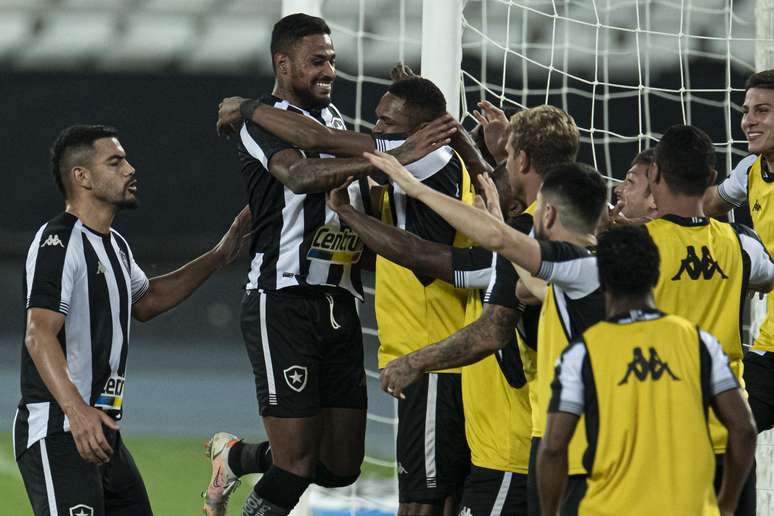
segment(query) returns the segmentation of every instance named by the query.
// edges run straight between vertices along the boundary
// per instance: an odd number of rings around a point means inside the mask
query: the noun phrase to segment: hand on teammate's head
[[[216,125],[217,133],[229,136],[236,134],[238,125],[242,120],[240,109],[241,103],[246,99],[237,96],[224,98],[220,103],[218,109],[218,119]]]

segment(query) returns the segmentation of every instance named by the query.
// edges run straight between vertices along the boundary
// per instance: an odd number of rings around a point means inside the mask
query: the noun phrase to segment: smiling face
[[[648,165],[640,163],[631,167],[627,173],[624,182],[619,185],[615,188],[615,192],[619,200],[625,203],[621,213],[628,218],[640,218],[653,216],[655,209],[655,203],[648,184],[647,173]]]
[[[126,158],[126,153],[116,137],[98,139],[93,143],[94,151],[91,163],[84,173],[88,176],[87,188],[93,197],[102,202],[120,209],[125,208],[131,209],[137,207],[138,201],[137,193],[138,182],[135,176],[135,170]]]
[[[332,85],[336,77],[335,62],[335,52],[330,36],[326,34],[304,36],[287,54],[278,53],[275,57],[275,63],[277,71],[277,78],[287,91],[300,101],[302,107],[312,109],[322,109],[331,103]]]
[[[743,107],[743,116],[741,122],[741,127],[748,141],[748,149],[750,153],[770,155],[774,153],[774,90],[763,88],[751,88],[746,91]]]

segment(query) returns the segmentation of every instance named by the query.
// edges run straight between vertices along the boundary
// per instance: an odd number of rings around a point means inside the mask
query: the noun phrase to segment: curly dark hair
[[[664,134],[655,149],[655,162],[660,172],[670,189],[676,193],[689,196],[701,196],[713,181],[716,161],[715,151],[711,140],[705,132],[695,126],[685,125],[676,125],[669,128]]]
[[[304,37],[314,35],[330,35],[331,31],[326,22],[321,18],[301,13],[296,13],[284,17],[277,22],[273,27],[270,46],[270,50],[272,58],[272,65],[275,69],[274,56],[278,53],[289,54],[297,43],[301,41]]]
[[[409,115],[418,123],[430,122],[446,113],[446,101],[444,95],[438,87],[431,80],[418,76],[401,79],[392,83],[388,88],[388,92],[404,101]]]
[[[599,238],[596,252],[600,283],[603,290],[614,295],[623,296],[646,295],[657,283],[659,275],[660,258],[658,249],[647,230],[642,226],[624,226],[606,231]]]

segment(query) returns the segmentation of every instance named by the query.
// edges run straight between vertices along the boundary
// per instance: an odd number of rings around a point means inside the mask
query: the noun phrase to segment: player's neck
[[[644,295],[626,296],[615,295],[605,292],[606,317],[609,318],[636,310],[651,310],[656,308],[652,292]]]
[[[596,236],[592,233],[581,233],[570,231],[563,227],[557,227],[552,233],[549,240],[566,242],[585,248],[596,246],[597,242]]]
[[[304,105],[303,101],[288,88],[283,87],[277,81],[272,92],[272,96],[285,100],[294,106],[306,110],[310,110],[309,106]]]
[[[96,201],[90,202],[83,200],[78,199],[66,202],[66,211],[74,215],[85,225],[91,229],[104,234],[108,234],[115,216],[116,208],[113,206],[101,203]]]
[[[669,214],[687,218],[698,217],[705,217],[703,206],[703,200],[701,196],[695,197],[676,194],[669,192],[664,192],[656,201],[659,216],[669,215]]]
[[[774,172],[774,149],[769,149],[768,151],[763,153],[763,159],[765,160],[767,168],[769,172],[770,173]]]

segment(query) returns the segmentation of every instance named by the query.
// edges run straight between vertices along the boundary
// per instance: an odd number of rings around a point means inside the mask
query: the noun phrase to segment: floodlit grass
[[[145,481],[155,516],[175,516],[200,514],[202,501],[200,495],[209,481],[210,475],[209,463],[204,455],[203,443],[206,439],[137,437],[125,437],[125,443],[132,454]],[[22,481],[13,457],[10,432],[0,433],[0,498],[3,502],[2,513],[15,516],[31,516],[32,512]],[[239,515],[243,502],[256,480],[255,474],[243,477],[243,484],[234,494],[229,505],[228,515]],[[363,464],[363,476],[389,478],[392,474],[391,470]]]

